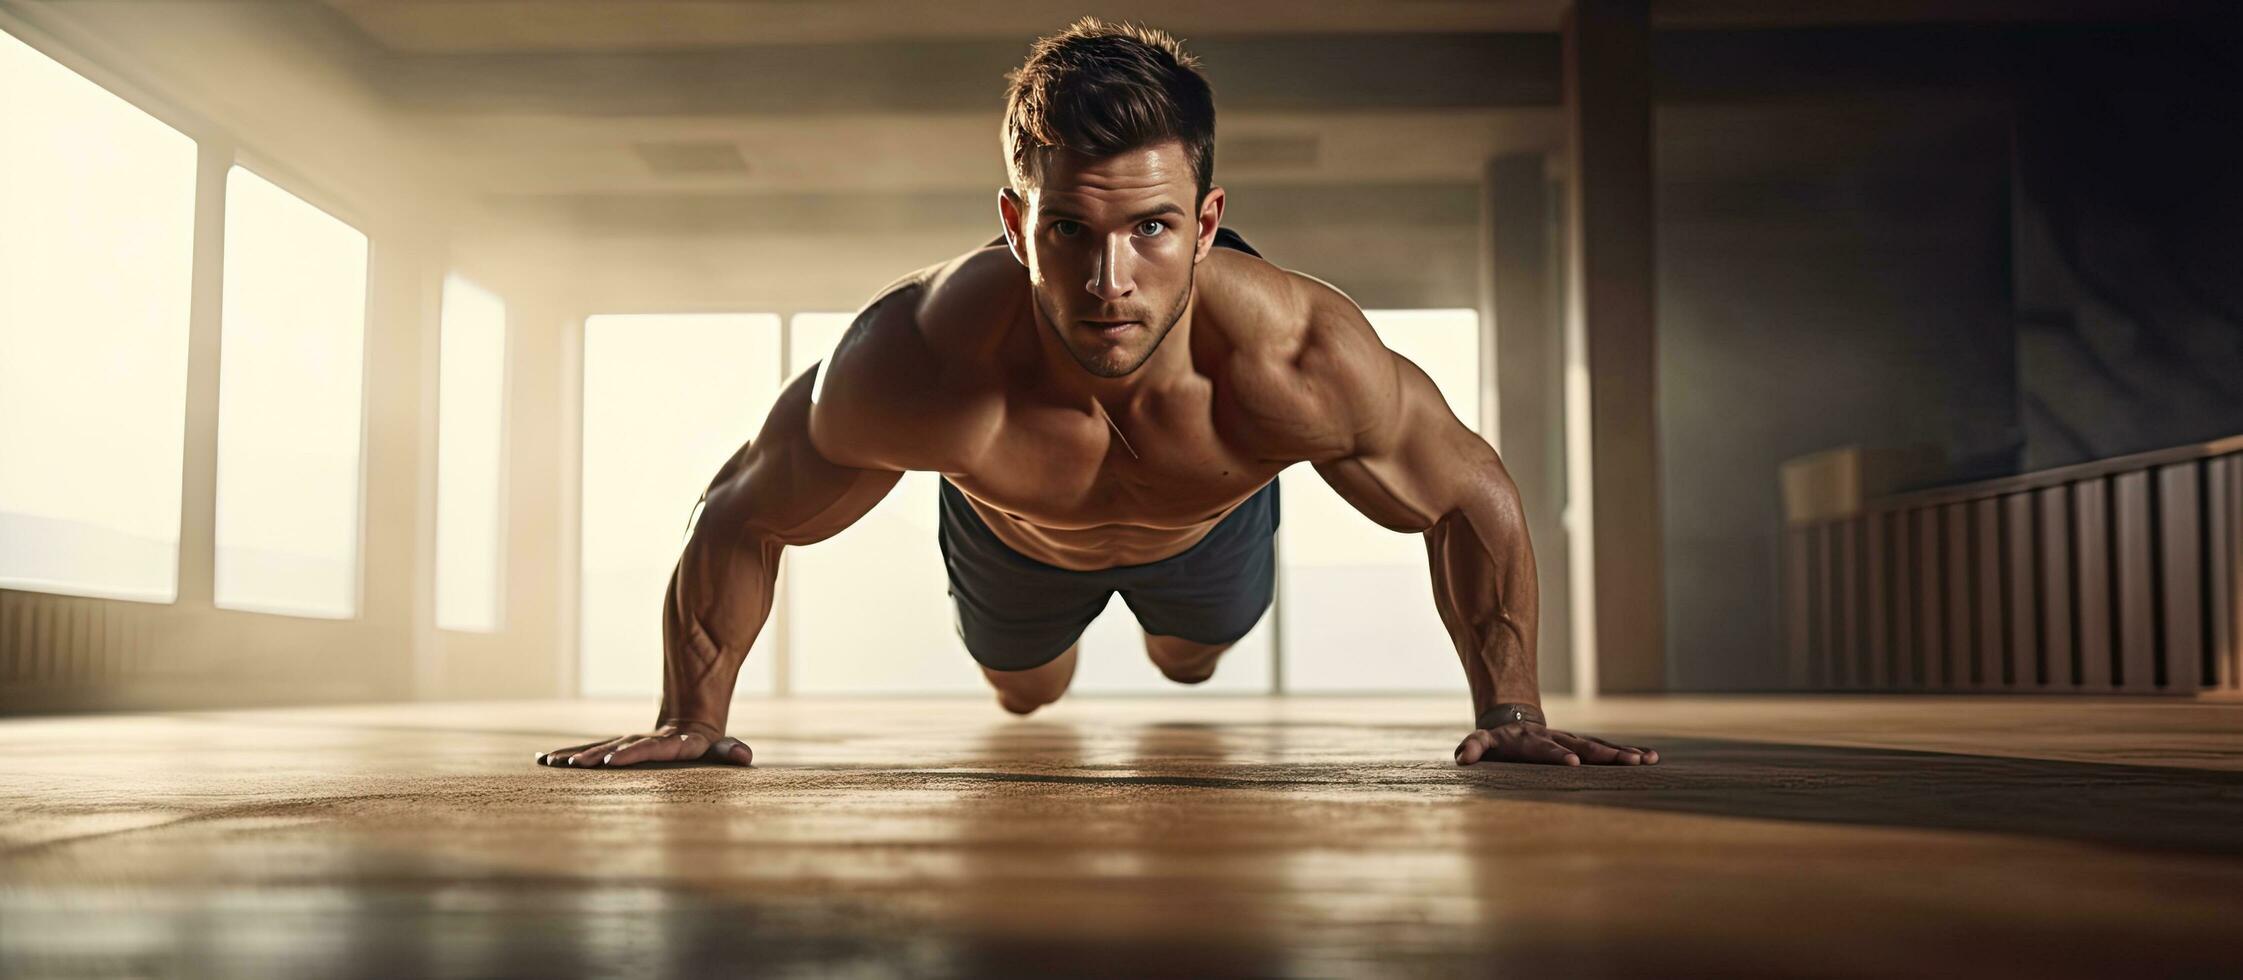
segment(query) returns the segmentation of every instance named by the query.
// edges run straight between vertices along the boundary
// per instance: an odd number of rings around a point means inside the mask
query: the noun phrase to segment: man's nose
[[[1098,262],[1087,289],[1102,300],[1111,302],[1129,296],[1134,290],[1131,251],[1125,239],[1109,236],[1102,246]]]

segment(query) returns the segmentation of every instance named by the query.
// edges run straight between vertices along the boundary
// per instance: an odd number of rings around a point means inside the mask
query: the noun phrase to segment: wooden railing
[[[1810,690],[2191,694],[2237,688],[2239,647],[2243,644],[2243,436],[1997,479],[1866,500],[1856,513],[1789,525],[1785,533],[1783,593],[1791,685]]]

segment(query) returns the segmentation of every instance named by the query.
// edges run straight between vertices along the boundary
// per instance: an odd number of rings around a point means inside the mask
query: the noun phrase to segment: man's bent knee
[[[1214,665],[1210,663],[1196,668],[1178,668],[1163,665],[1161,669],[1163,675],[1172,681],[1188,685],[1197,685],[1212,679],[1214,672]]]
[[[1235,641],[1216,644],[1202,644],[1176,637],[1147,633],[1146,646],[1149,656],[1165,677],[1179,683],[1195,685],[1211,679],[1221,654],[1231,647]]]
[[[1027,715],[1044,706],[1056,702],[1066,692],[1075,670],[1079,643],[1070,646],[1050,662],[1027,670],[1001,671],[983,667],[983,673],[997,693],[1001,707],[1017,715]]]

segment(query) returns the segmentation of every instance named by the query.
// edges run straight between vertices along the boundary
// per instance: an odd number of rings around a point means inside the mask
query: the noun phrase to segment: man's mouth
[[[1096,332],[1109,335],[1122,333],[1132,327],[1141,326],[1141,321],[1133,320],[1114,321],[1110,320],[1086,320],[1080,321],[1087,327]]]

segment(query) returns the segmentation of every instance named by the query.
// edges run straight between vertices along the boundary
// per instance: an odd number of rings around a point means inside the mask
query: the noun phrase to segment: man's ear
[[[1000,189],[999,196],[1000,219],[1009,249],[1016,260],[1025,267],[1029,265],[1026,250],[1025,216],[1026,205],[1016,190],[1009,186]]]
[[[1195,264],[1204,259],[1211,250],[1224,208],[1224,190],[1219,186],[1212,186],[1200,206],[1197,225],[1198,239],[1195,248]]]

